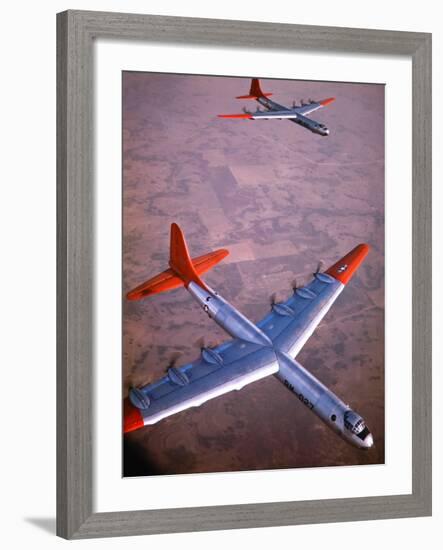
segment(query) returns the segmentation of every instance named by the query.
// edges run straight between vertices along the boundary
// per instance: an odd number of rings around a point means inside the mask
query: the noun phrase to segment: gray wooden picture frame
[[[57,535],[68,539],[242,528],[422,516],[431,515],[431,76],[431,34],[420,33],[189,18],[81,11],[67,11],[57,15],[57,347]],[[412,59],[413,177],[413,227],[412,440],[412,494],[388,496],[172,509],[144,510],[125,512],[93,513],[92,435],[93,371],[93,214],[94,210],[93,169],[93,43],[96,38],[213,45],[290,50],[332,51],[407,56]]]

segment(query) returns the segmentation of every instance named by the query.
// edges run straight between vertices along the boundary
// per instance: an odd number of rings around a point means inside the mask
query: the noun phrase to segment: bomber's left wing
[[[270,313],[257,324],[261,329],[273,342],[277,348],[295,358],[298,353],[328,311],[352,276],[367,255],[369,248],[367,244],[360,244],[330,268],[324,273],[316,273],[312,281],[305,287],[296,289],[293,295],[286,302],[274,304]]]
[[[215,348],[203,348],[200,358],[193,362],[180,367],[170,367],[164,377],[141,388],[130,390],[129,396],[124,403],[124,432],[134,431],[144,425],[156,423],[166,417],[189,408],[198,406],[207,401],[232,390],[238,390],[248,384],[277,372],[278,368],[278,362],[274,351],[269,347],[265,347],[238,339],[232,339]]]

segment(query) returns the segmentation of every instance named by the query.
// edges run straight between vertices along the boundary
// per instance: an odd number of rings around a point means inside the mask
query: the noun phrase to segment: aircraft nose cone
[[[373,437],[371,433],[369,433],[366,437],[363,442],[363,445],[365,449],[370,449],[372,446],[373,448],[374,442]]]

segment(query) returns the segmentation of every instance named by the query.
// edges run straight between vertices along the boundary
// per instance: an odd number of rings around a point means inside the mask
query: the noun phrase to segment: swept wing
[[[168,416],[192,407],[198,406],[211,399],[233,390],[239,390],[246,385],[277,372],[278,366],[276,355],[272,349],[237,339],[232,339],[215,348],[204,348],[199,359],[193,362],[178,368],[172,366],[163,378],[138,390],[133,389],[125,403],[125,432],[129,432],[147,424],[153,424]]]
[[[316,273],[311,281],[307,286],[295,290],[294,294],[287,301],[275,304],[269,314],[256,325],[272,340],[274,347],[286,353],[295,358],[298,353],[333,304],[365,257],[369,249],[368,245],[362,244],[356,247],[324,273]]]

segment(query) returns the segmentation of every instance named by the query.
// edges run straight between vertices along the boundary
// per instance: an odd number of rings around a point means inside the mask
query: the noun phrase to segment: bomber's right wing
[[[181,367],[171,367],[165,376],[157,381],[140,388],[130,390],[129,396],[124,403],[124,431],[129,432],[146,425],[154,424],[166,417],[186,409],[200,405],[205,402],[218,396],[233,390],[238,390],[248,384],[277,372],[278,368],[278,362],[275,354],[272,349],[238,339],[234,339],[214,348],[204,348],[199,359]]]

